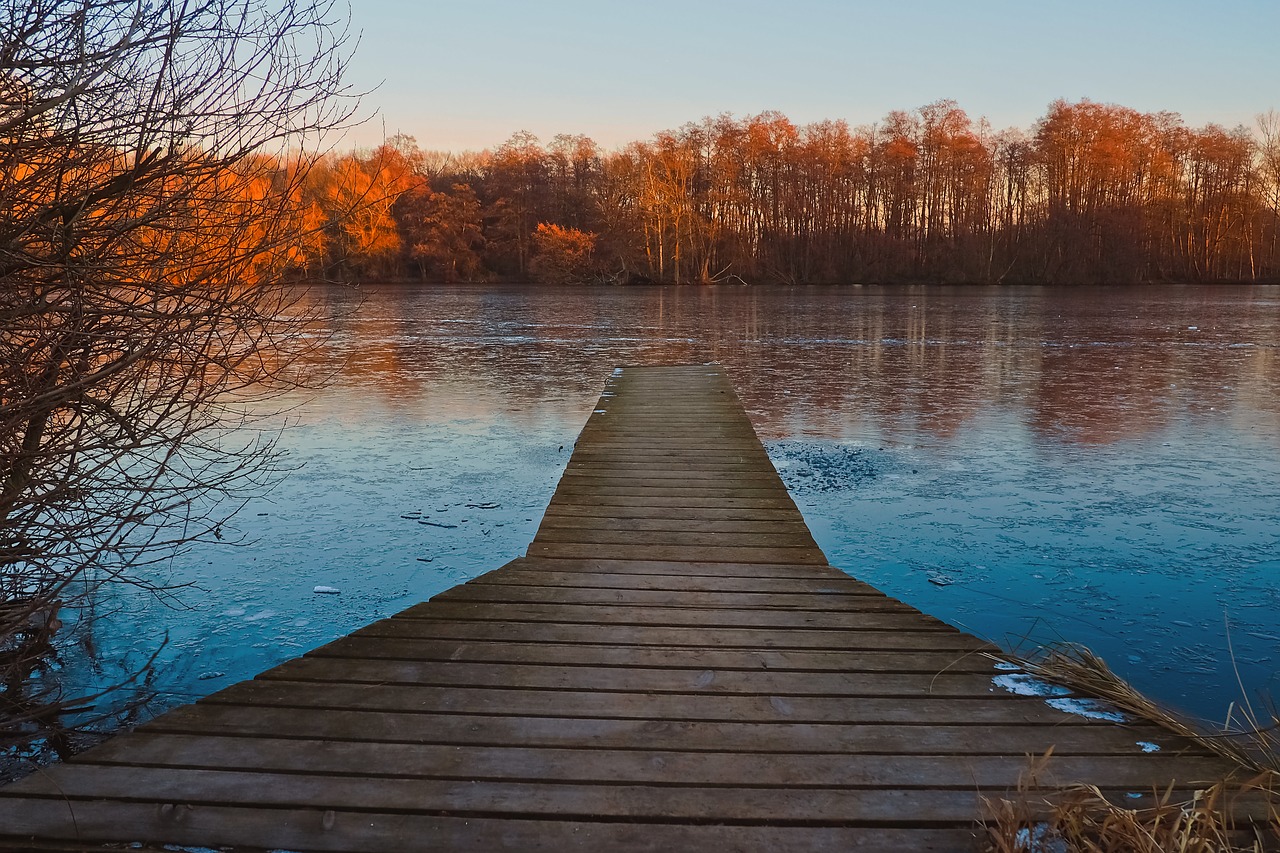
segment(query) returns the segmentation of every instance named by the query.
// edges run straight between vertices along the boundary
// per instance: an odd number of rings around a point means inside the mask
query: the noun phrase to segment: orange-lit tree
[[[548,223],[539,223],[532,236],[535,252],[529,267],[536,281],[554,284],[575,284],[588,282],[596,277],[596,262],[594,256],[596,234]]]
[[[189,5],[126,0],[2,0],[0,14],[0,539],[0,735],[20,741],[52,722],[63,702],[56,693],[27,690],[27,678],[45,661],[57,623],[104,580],[149,584],[146,563],[219,529],[219,497],[272,474],[271,442],[232,430],[247,418],[246,401],[279,383],[293,383],[305,317],[294,290],[276,285],[307,244],[308,212],[298,189],[305,169],[285,152],[346,121],[354,104],[343,96],[344,22],[324,0],[278,5],[266,0],[215,0]]]

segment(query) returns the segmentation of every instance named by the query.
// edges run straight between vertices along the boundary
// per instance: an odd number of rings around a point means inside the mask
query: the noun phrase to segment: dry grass
[[[1032,657],[1011,659],[1027,672],[1106,701],[1142,719],[1149,720],[1190,739],[1235,764],[1240,776],[1188,794],[1165,790],[1152,808],[1132,809],[1111,801],[1098,787],[1083,785],[1061,790],[1044,789],[1037,781],[1052,753],[1037,759],[1023,776],[1015,799],[982,799],[988,813],[986,850],[994,853],[1261,853],[1280,850],[1280,717],[1269,702],[1261,712],[1247,700],[1231,706],[1221,731],[1209,732],[1157,705],[1113,673],[1103,660],[1082,645],[1058,644],[1040,649]]]
[[[1178,734],[1189,738],[1251,773],[1272,774],[1272,789],[1280,790],[1280,713],[1269,703],[1260,709],[1246,698],[1230,706],[1227,718],[1219,731],[1207,731],[1151,701],[1114,673],[1102,659],[1084,646],[1062,643],[1043,647],[1028,658],[1009,658],[1029,673],[1104,700],[1140,718],[1154,722]]]
[[[991,853],[1263,853],[1280,850],[1280,800],[1267,774],[1242,782],[1223,782],[1195,792],[1189,799],[1177,799],[1169,789],[1152,808],[1131,809],[1112,803],[1098,787],[1082,785],[1051,793],[1035,790],[1035,773],[1050,756],[1043,757],[1024,780],[1015,799],[982,799],[988,814],[986,852]],[[1253,819],[1235,820],[1231,817],[1244,804]]]

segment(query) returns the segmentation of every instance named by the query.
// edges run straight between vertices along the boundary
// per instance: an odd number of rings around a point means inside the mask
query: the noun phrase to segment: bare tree
[[[1280,254],[1276,251],[1280,243],[1280,112],[1272,109],[1255,117],[1260,138],[1257,153],[1261,197],[1270,214],[1267,260],[1273,265],[1269,271],[1272,278],[1280,273]]]
[[[255,398],[298,381],[309,308],[297,289],[280,283],[306,242],[307,218],[299,195],[306,159],[293,154],[349,121],[355,103],[341,81],[349,45],[345,19],[328,0],[176,0],[0,0],[0,679],[0,743],[32,737],[66,702],[58,694],[33,694],[22,686],[50,651],[59,608],[105,579],[148,584],[143,566],[159,552],[217,534],[222,516],[218,498],[272,474],[271,436],[234,429],[245,424]]]

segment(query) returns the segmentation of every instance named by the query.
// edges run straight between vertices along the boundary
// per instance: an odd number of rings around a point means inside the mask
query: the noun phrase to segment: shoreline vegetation
[[[1137,719],[1149,721],[1200,745],[1239,769],[1223,780],[1193,780],[1196,790],[1189,796],[1174,793],[1174,786],[1159,794],[1156,806],[1145,809],[1127,809],[1095,787],[1083,784],[1063,789],[1039,787],[1037,777],[1052,761],[1052,753],[1031,758],[1017,790],[1004,798],[983,798],[985,849],[988,853],[1071,853],[1075,851],[1142,853],[1166,853],[1174,850],[1201,853],[1259,853],[1280,848],[1280,714],[1271,703],[1259,710],[1246,700],[1240,707],[1233,705],[1220,731],[1209,731],[1149,699],[1112,672],[1104,660],[1082,645],[1065,643],[1046,646],[1025,655],[1003,654],[998,656],[1029,675],[1091,695]],[[1235,809],[1242,806],[1254,813],[1254,823],[1235,818]]]
[[[629,284],[652,283],[909,283],[1062,284],[1166,282],[1280,282],[1280,112],[1257,115],[1253,127],[1187,126],[1176,112],[1145,113],[1110,103],[1054,101],[1033,127],[996,130],[947,99],[854,128],[842,120],[796,125],[781,113],[708,117],[607,152],[586,136],[560,134],[546,144],[521,131],[493,150],[458,152],[421,151],[411,136],[395,135],[377,149],[314,158],[299,197],[299,219],[314,229],[295,255],[295,275],[339,281],[524,282]]]

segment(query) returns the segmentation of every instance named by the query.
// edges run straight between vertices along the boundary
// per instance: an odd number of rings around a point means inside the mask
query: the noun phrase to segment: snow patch
[[[1015,849],[1021,853],[1068,853],[1068,848],[1065,841],[1052,827],[1045,823],[1036,823],[1030,827],[1020,829],[1015,836]]]
[[[1130,722],[1130,717],[1109,703],[1097,699],[1081,698],[1071,698],[1067,699],[1047,699],[1047,704],[1058,710],[1092,719],[1121,723]]]
[[[1152,753],[1160,751],[1161,747],[1157,744],[1151,742],[1139,741],[1135,744],[1145,753]]]
[[[1068,696],[1072,692],[1067,688],[1047,682],[1026,673],[1012,673],[993,677],[992,682],[997,686],[1015,695],[1044,697],[1053,696]]]

